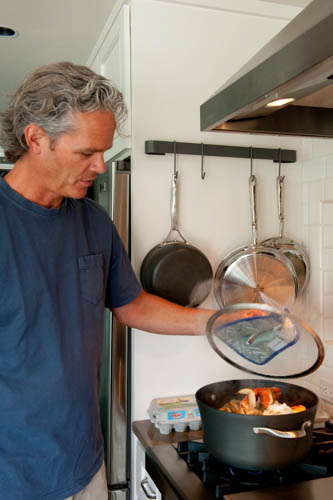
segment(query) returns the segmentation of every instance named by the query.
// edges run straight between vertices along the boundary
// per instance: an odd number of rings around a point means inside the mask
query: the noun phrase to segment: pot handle
[[[283,239],[284,225],[284,180],[285,176],[283,176],[279,175],[276,180],[277,196],[278,215],[279,221],[279,238]]]
[[[311,421],[304,421],[300,430],[288,431],[282,431],[270,428],[262,427],[254,427],[252,431],[256,434],[265,434],[280,438],[294,439],[295,438],[301,438],[306,436],[306,429],[311,427],[312,424]]]
[[[256,207],[256,179],[255,175],[251,174],[249,178],[249,185],[250,201],[251,219],[252,233],[253,241],[253,245],[256,246],[258,242],[257,229]]]
[[[178,223],[178,190],[177,188],[178,172],[176,172],[172,175],[171,190],[170,201],[171,223],[171,227],[169,232],[167,236],[160,245],[162,246],[169,243],[176,242],[180,241],[187,244],[188,242],[182,234],[179,228]],[[178,237],[174,237],[176,232]]]

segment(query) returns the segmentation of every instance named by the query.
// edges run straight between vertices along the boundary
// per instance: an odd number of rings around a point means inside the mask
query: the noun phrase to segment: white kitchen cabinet
[[[159,500],[163,500],[160,492],[151,478],[145,468],[145,452],[144,448],[141,443],[137,440],[135,440],[136,458],[136,468],[135,483],[134,500],[146,500],[150,499]]]
[[[93,70],[111,80],[122,93],[127,106],[128,114],[126,122],[122,127],[121,131],[116,131],[112,148],[105,153],[105,161],[111,158],[116,159],[127,155],[128,150],[131,146],[131,90],[130,57],[130,13],[128,5],[122,5],[119,10],[115,9],[96,45],[88,64]]]

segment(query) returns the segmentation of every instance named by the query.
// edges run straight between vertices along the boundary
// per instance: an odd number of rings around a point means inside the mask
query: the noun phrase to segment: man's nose
[[[96,173],[97,172],[98,174],[102,174],[106,172],[106,166],[104,161],[104,157],[103,153],[94,158],[94,161],[92,166]]]

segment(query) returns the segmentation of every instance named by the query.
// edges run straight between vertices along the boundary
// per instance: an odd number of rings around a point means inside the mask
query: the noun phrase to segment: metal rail
[[[147,140],[145,143],[145,153],[152,155],[163,155],[167,153],[180,155],[181,154],[205,156],[230,157],[241,158],[271,160],[274,162],[289,163],[296,163],[296,150],[275,149],[252,147],[229,146],[197,143],[190,143],[171,141]]]

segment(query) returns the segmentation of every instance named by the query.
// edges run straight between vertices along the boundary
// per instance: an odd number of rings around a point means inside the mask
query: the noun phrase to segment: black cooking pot
[[[171,193],[171,226],[170,231],[166,238],[160,243],[150,250],[143,260],[140,271],[140,280],[145,291],[157,295],[175,303],[185,306],[195,307],[201,304],[209,295],[212,283],[213,275],[213,270],[207,258],[200,250],[189,243],[183,236],[178,226],[177,199],[177,190],[178,174],[173,174],[172,178]],[[176,237],[180,239],[173,239]]]
[[[220,461],[239,468],[253,470],[270,470],[283,468],[301,461],[309,452],[312,446],[312,429],[318,403],[317,395],[306,389],[292,384],[267,380],[253,379],[242,379],[213,383],[200,388],[195,395],[201,416],[204,442],[209,452]],[[235,414],[222,411],[218,409],[232,399],[237,399],[236,393],[240,388],[270,387],[273,385],[281,389],[281,396],[278,400],[290,406],[302,404],[308,409],[302,412],[282,415],[268,415],[264,416]]]

